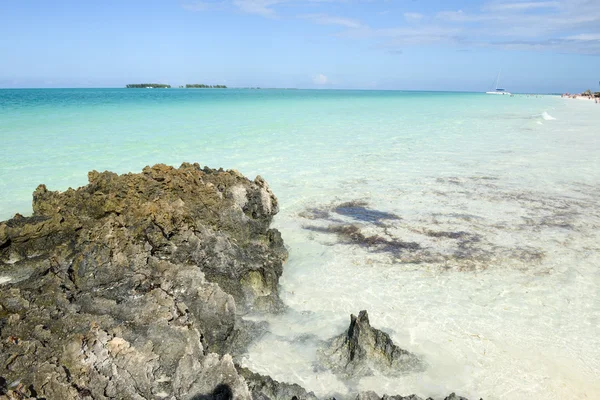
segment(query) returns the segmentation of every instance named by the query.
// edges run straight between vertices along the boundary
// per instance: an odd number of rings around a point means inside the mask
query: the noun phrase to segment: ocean
[[[267,321],[270,330],[252,345],[241,364],[277,380],[300,384],[320,396],[343,397],[357,390],[374,390],[380,394],[415,394],[438,397],[453,392],[474,399],[594,399],[600,392],[600,133],[600,104],[551,96],[490,96],[474,93],[379,91],[198,89],[0,89],[0,220],[31,213],[31,193],[43,182],[51,191],[86,185],[88,171],[140,172],[144,166],[161,163],[178,166],[184,161],[237,170],[251,179],[261,174],[279,199],[280,211],[272,225],[281,231],[290,253],[279,287],[287,311],[279,315],[251,314],[245,318]],[[322,342],[347,329],[351,314],[367,309],[373,326],[388,333],[397,345],[422,357],[428,368],[392,378],[376,375],[345,382],[319,366],[316,355]]]

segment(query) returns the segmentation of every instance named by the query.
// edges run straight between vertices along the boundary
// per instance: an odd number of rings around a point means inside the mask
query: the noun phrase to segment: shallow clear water
[[[593,398],[599,393],[600,357],[600,237],[600,144],[598,137],[600,105],[553,97],[511,97],[458,93],[266,90],[192,90],[56,89],[52,90],[0,90],[0,219],[31,212],[31,193],[40,182],[57,191],[86,184],[88,170],[139,171],[146,165],[161,162],[178,166],[183,161],[238,170],[248,176],[263,175],[280,200],[281,210],[275,222],[291,252],[281,282],[281,294],[290,311],[280,316],[252,315],[269,322],[270,332],[252,346],[242,363],[279,380],[299,383],[321,395],[342,394],[371,388],[379,393],[439,396],[453,391],[472,398],[505,399]],[[429,366],[426,371],[391,379],[376,375],[347,383],[317,366],[315,352],[322,342],[347,328],[350,314],[367,308],[372,325],[388,332],[398,345],[422,356]],[[364,237],[378,237],[388,245],[366,246],[341,235],[334,229],[354,224]],[[359,201],[367,217],[336,209],[340,203]],[[401,247],[406,242],[416,242],[417,248]],[[391,214],[397,218],[379,219],[372,217]]]

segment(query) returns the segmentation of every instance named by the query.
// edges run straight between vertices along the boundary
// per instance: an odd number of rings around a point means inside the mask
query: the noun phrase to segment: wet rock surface
[[[320,354],[320,358],[323,364],[333,372],[347,379],[355,379],[377,373],[392,376],[412,372],[422,371],[425,367],[424,362],[417,356],[395,345],[388,334],[371,326],[367,311],[363,309],[358,316],[350,315],[350,325],[347,331],[334,338]]]

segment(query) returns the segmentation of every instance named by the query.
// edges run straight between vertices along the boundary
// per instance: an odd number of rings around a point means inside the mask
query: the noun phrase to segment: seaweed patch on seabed
[[[382,255],[379,262],[423,264],[444,269],[474,271],[492,268],[508,268],[549,274],[557,264],[547,254],[571,254],[597,247],[600,237],[600,185],[565,183],[547,190],[526,188],[520,190],[493,176],[479,176],[457,177],[433,177],[434,185],[425,183],[418,197],[427,199],[428,208],[402,216],[372,207],[367,201],[359,200],[308,208],[299,215],[307,221],[303,228],[314,233],[311,237],[328,245],[354,246],[370,253]],[[328,237],[336,238],[333,243]]]
[[[453,269],[461,271],[473,271],[486,269],[500,260],[516,262],[521,265],[539,264],[544,260],[545,252],[533,246],[524,246],[507,247],[492,243],[480,233],[475,233],[464,230],[436,230],[422,227],[442,225],[469,227],[480,232],[489,231],[492,227],[486,225],[484,218],[467,214],[431,214],[427,221],[405,221],[395,214],[371,208],[366,201],[353,201],[336,205],[308,208],[299,215],[314,222],[303,226],[308,231],[335,236],[337,240],[334,244],[358,246],[371,253],[387,254],[391,263],[432,264],[444,269]],[[445,218],[451,220],[439,222]]]
[[[379,252],[388,252],[399,255],[405,250],[418,250],[422,248],[417,242],[407,242],[392,238],[387,238],[377,235],[367,236],[361,232],[360,226],[355,225],[330,225],[326,227],[310,226],[305,226],[304,228],[315,232],[337,234],[341,242],[347,244],[355,244]]]
[[[482,262],[492,259],[492,252],[478,247],[482,242],[481,236],[463,231],[436,231],[424,229],[415,229],[401,222],[401,218],[396,214],[370,208],[368,202],[356,200],[344,203],[321,207],[308,208],[300,214],[301,217],[317,222],[326,222],[326,225],[318,224],[303,225],[304,229],[318,233],[334,235],[339,239],[335,244],[354,245],[363,248],[372,253],[389,254],[393,263],[441,263],[448,264],[449,260],[460,264],[459,269],[477,269]],[[412,240],[404,240],[394,232],[405,230],[411,237],[423,238],[422,243]],[[436,249],[433,243],[441,240],[446,240],[452,242],[453,246],[442,246]]]
[[[383,225],[383,221],[388,220],[400,220],[400,217],[394,214],[368,208],[368,203],[361,200],[354,200],[329,207],[309,208],[299,214],[301,217],[314,220],[317,219],[329,220],[333,222],[343,222],[341,220],[332,215],[332,213],[342,217],[348,217],[355,221],[371,223],[378,225]]]

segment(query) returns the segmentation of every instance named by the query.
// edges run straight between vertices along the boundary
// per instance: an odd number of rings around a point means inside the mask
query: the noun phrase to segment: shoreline
[[[596,96],[593,94],[574,94],[567,93],[559,95],[561,98],[565,98],[570,99],[584,101],[592,101],[595,103],[600,103],[600,96]]]

